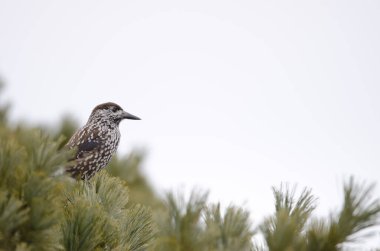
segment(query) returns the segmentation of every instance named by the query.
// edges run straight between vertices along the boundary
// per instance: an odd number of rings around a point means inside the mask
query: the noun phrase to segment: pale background
[[[263,216],[274,211],[271,186],[286,182],[310,187],[319,198],[318,214],[324,215],[341,204],[341,183],[351,175],[368,182],[378,181],[380,177],[380,70],[380,1],[126,1],[0,1],[0,74],[7,85],[3,99],[13,102],[12,119],[35,123],[57,123],[63,114],[70,113],[83,124],[94,106],[105,101],[114,101],[133,114],[141,117],[143,121],[126,121],[121,124],[122,137],[119,152],[126,153],[135,147],[145,148],[149,152],[143,168],[159,191],[185,186],[188,191],[195,186],[211,190],[211,201],[221,200],[225,206],[232,202],[250,209],[253,221],[258,224]],[[380,247],[380,238],[378,233],[373,239],[373,244]],[[375,194],[380,197],[378,187]]]

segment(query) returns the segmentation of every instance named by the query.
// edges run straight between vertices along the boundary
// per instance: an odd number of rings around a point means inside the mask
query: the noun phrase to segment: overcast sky
[[[119,152],[126,153],[137,147],[146,148],[148,154],[144,169],[152,181],[160,190],[185,186],[188,190],[195,186],[211,190],[211,200],[243,204],[252,211],[252,217],[255,223],[274,210],[271,186],[285,182],[310,187],[319,198],[319,213],[324,214],[341,204],[342,181],[352,175],[369,182],[379,181],[380,174],[380,1],[106,1],[0,1],[0,74],[6,83],[5,98],[13,103],[12,119],[37,123],[56,123],[64,113],[72,114],[81,124],[85,123],[93,107],[102,102],[113,101],[144,120],[123,122],[120,127],[122,135]],[[375,195],[380,196],[379,187]]]

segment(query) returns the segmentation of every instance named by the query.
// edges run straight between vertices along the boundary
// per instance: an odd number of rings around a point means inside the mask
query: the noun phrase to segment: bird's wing
[[[70,140],[67,145],[70,148],[76,148],[77,150],[75,157],[71,160],[79,159],[83,158],[87,156],[92,152],[98,149],[102,145],[103,141],[100,136],[99,130],[95,129],[93,129],[90,134],[87,128],[83,128],[74,134]]]
[[[100,139],[95,139],[93,140],[84,141],[83,143],[79,144],[77,149],[78,149],[76,156],[77,160],[86,156],[90,153],[98,149],[102,143]]]

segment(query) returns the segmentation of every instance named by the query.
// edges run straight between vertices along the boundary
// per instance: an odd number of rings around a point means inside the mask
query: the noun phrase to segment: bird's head
[[[124,119],[140,120],[140,118],[129,113],[123,110],[120,106],[116,104],[111,102],[107,102],[99,105],[94,108],[90,116],[89,121],[89,122],[95,120],[107,120],[111,122],[116,123],[117,125]]]

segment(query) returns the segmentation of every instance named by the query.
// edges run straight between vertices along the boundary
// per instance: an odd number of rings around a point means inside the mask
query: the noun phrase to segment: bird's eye
[[[112,112],[116,112],[118,110],[117,107],[112,107],[111,111],[112,109]]]

